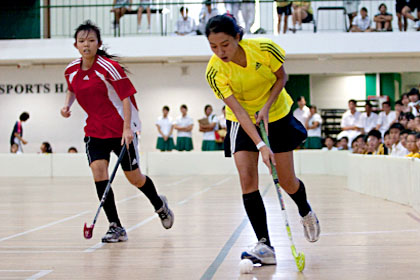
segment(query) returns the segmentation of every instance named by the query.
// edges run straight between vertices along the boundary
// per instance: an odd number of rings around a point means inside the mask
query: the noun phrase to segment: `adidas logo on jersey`
[[[256,70],[257,70],[261,67],[261,63],[257,62],[256,63]]]
[[[85,80],[89,80],[89,76],[87,75],[82,79]]]

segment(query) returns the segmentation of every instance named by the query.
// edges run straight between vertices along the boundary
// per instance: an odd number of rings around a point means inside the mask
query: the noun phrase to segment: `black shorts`
[[[269,123],[268,129],[269,131],[268,136],[271,148],[274,153],[279,153],[292,151],[298,147],[307,137],[307,131],[299,121],[293,116],[292,111],[288,115],[281,119],[271,123]],[[231,157],[232,154],[239,151],[244,151],[259,152],[252,140],[243,129],[238,122],[234,122],[227,120],[227,133],[224,144],[225,157]],[[261,135],[258,127],[257,132]]]
[[[409,0],[408,3],[409,9],[410,7],[411,12],[414,12],[416,8],[418,13],[419,11],[420,13],[420,0]]]
[[[406,6],[408,6],[408,4],[406,0],[397,0],[396,3],[396,13],[400,13],[401,15],[402,9]]]
[[[279,15],[283,14],[287,15],[287,16],[292,14],[292,3],[289,4],[289,5],[282,7],[277,7],[277,14]]]
[[[89,165],[96,160],[105,160],[110,161],[110,153],[114,152],[118,157],[120,153],[122,148],[121,143],[121,138],[113,138],[103,139],[92,137],[85,137],[84,140],[86,147],[86,153],[89,161]],[[135,136],[127,151],[122,159],[121,166],[124,171],[131,171],[136,170],[139,166],[139,158],[137,148],[137,136]]]
[[[313,19],[313,15],[311,13],[307,13],[307,17],[303,19],[302,18],[302,23],[310,23]]]

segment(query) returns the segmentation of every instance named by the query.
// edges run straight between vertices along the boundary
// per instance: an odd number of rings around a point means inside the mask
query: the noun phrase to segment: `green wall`
[[[310,105],[311,104],[310,99],[310,76],[308,75],[289,75],[289,77],[288,81],[285,86],[287,91],[292,98],[294,102],[292,109],[293,110],[298,107],[297,106],[297,102],[296,101],[299,96],[304,96],[308,105]]]
[[[41,23],[40,22],[40,0],[16,0],[12,1],[0,1],[0,39],[17,39],[40,38]]]

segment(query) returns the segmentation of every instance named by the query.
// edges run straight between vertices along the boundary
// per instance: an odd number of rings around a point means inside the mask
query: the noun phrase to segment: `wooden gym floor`
[[[344,177],[301,175],[306,184],[310,201],[320,220],[322,231],[320,240],[313,244],[307,242],[304,238],[296,207],[287,196],[287,210],[297,249],[306,254],[306,267],[303,273],[298,273],[291,255],[278,200],[269,176],[260,177],[260,184],[266,206],[272,242],[276,249],[278,266],[256,267],[251,275],[239,275],[238,263],[241,251],[257,241],[244,212],[237,176],[204,176],[174,177],[157,176],[153,177],[160,193],[165,194],[176,216],[174,227],[165,231],[146,198],[123,178],[117,178],[113,185],[121,221],[127,230],[129,238],[128,242],[115,244],[101,244],[100,240],[108,226],[104,214],[100,215],[92,240],[84,240],[82,232],[84,222],[91,223],[98,204],[92,178],[0,178],[0,279],[260,279],[420,279],[420,215],[408,207],[345,190],[346,181]]]

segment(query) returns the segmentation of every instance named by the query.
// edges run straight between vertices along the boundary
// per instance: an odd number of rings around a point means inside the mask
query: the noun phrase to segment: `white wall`
[[[311,104],[317,105],[318,109],[337,108],[347,108],[348,99],[366,99],[366,90],[365,75],[329,75],[310,75],[311,95]]]

